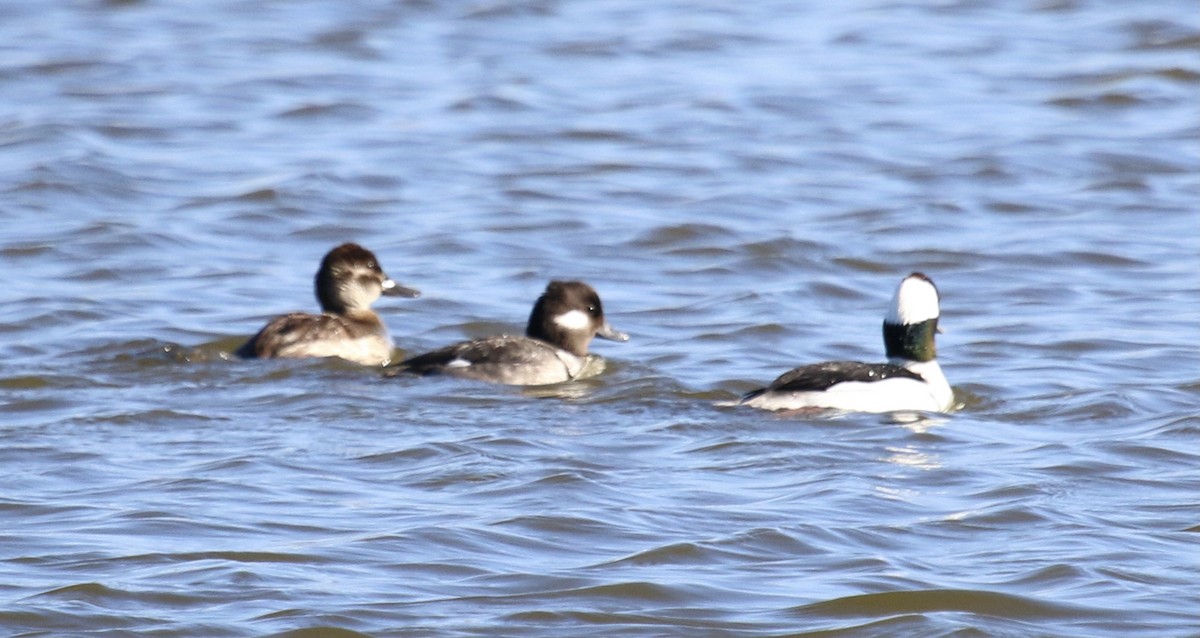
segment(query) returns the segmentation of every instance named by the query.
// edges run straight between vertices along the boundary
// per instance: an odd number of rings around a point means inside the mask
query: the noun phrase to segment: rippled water
[[[196,3],[86,0],[0,5],[0,264],[0,628],[5,636],[1200,636],[1200,14],[1192,2],[1091,1],[762,3],[589,1]],[[326,249],[351,239],[374,249],[391,275],[426,294],[378,304],[400,348],[411,353],[463,338],[519,329],[548,278],[582,277],[595,285],[628,344],[597,343],[609,373],[562,389],[518,390],[447,380],[382,379],[375,371],[336,361],[234,361],[226,355],[273,314],[315,307],[310,278]],[[831,358],[881,359],[879,324],[894,284],[912,269],[931,274],[944,294],[940,356],[963,409],[943,418],[904,424],[868,414],[821,420],[716,406],[798,364]]]

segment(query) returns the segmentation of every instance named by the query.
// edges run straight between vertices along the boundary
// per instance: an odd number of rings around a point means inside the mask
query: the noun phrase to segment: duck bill
[[[604,339],[619,342],[624,342],[629,340],[629,335],[613,328],[607,321],[601,325],[595,336]]]
[[[382,295],[387,296],[392,296],[410,298],[416,298],[420,296],[420,291],[416,289],[402,286],[398,284],[393,280],[389,278],[383,281],[381,285],[382,289]]]

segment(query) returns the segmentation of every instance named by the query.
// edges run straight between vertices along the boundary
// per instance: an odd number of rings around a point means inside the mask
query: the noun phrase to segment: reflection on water
[[[1,261],[6,275],[0,310],[0,625],[7,635],[315,636],[1016,635],[1088,636],[1194,634],[1197,532],[1200,285],[1196,277],[1200,15],[1186,2],[854,3],[394,2],[213,4],[204,10],[165,1],[7,5],[0,26]],[[377,371],[334,360],[241,361],[228,355],[270,316],[311,297],[313,263],[344,240],[368,244],[395,277],[426,293],[409,305],[379,304],[400,356],[487,334],[520,333],[531,302],[551,278],[585,278],[603,292],[606,314],[633,338],[617,349],[600,344],[604,374],[554,388],[511,388],[446,379],[383,379]],[[821,360],[882,360],[878,325],[896,279],[916,269],[934,276],[944,299],[939,356],[962,407],[949,415],[782,415],[723,406],[785,369]]]
[[[919,469],[934,469],[942,467],[937,457],[921,451],[911,446],[900,448],[887,448],[888,455],[886,459],[888,462]]]

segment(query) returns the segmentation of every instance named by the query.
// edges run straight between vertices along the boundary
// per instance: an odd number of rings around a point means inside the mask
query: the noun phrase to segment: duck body
[[[419,291],[398,285],[384,273],[373,253],[357,244],[349,243],[334,248],[324,257],[315,279],[316,295],[322,308],[322,314],[292,313],[274,318],[234,353],[241,358],[289,358],[336,357],[371,366],[385,365],[391,361],[393,345],[385,324],[369,306],[382,295],[412,297],[419,297]]]
[[[596,375],[604,369],[603,359],[589,353],[581,357],[542,341],[519,335],[500,335],[460,343],[405,360],[402,364],[407,372],[423,376],[441,374],[508,385],[544,385],[560,383]]]
[[[603,359],[588,352],[588,344],[595,337],[624,342],[629,336],[616,330],[605,320],[599,296],[588,284],[577,281],[552,281],[536,302],[530,316],[525,336],[499,335],[466,341],[406,359],[388,370],[387,375],[411,374],[423,376],[444,375],[508,385],[546,385],[566,382],[600,374],[605,366]]]
[[[747,393],[739,404],[769,410],[791,410],[820,409],[879,413],[897,411],[946,412],[954,406],[953,392],[937,360],[934,339],[940,314],[939,294],[931,279],[920,273],[912,273],[900,283],[892,300],[891,308],[883,325],[883,336],[888,358],[887,363],[866,363],[850,361],[836,361],[805,365],[786,372],[766,387]]]
[[[260,331],[237,350],[236,354],[243,358],[315,358],[336,357],[369,366],[383,366],[391,361],[393,345],[386,327],[376,313],[368,311],[364,313],[328,314],[291,313],[271,320]]]
[[[810,408],[865,412],[917,411],[940,412],[948,410],[953,400],[952,391],[937,363],[916,369],[900,363],[867,363],[848,361],[836,361],[802,366],[783,374],[768,386],[745,395],[740,403],[753,407],[770,410],[799,410]]]

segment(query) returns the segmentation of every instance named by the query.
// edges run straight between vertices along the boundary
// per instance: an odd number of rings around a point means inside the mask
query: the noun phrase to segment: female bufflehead
[[[500,335],[464,342],[410,358],[391,368],[386,375],[393,376],[403,373],[422,375],[446,374],[466,378],[511,385],[539,385],[560,383],[597,374],[603,370],[603,359],[588,353],[588,345],[594,336],[616,341],[627,341],[629,336],[616,330],[606,322],[599,297],[590,285],[578,281],[552,281],[538,299],[530,315],[525,336]]]
[[[914,272],[900,283],[892,300],[892,307],[883,324],[883,336],[889,363],[875,364],[841,361],[820,363],[796,368],[780,376],[767,387],[749,393],[742,398],[741,404],[771,410],[818,408],[866,412],[915,411],[944,412],[953,406],[953,393],[936,359],[934,336],[938,331],[939,295],[934,283],[922,273]]]
[[[315,291],[323,314],[292,313],[275,318],[238,349],[236,355],[245,358],[283,358],[338,357],[366,365],[386,365],[391,359],[393,344],[381,319],[369,306],[381,296],[419,297],[419,291],[398,285],[383,272],[373,252],[353,243],[346,243],[331,250],[323,259],[315,279]]]

